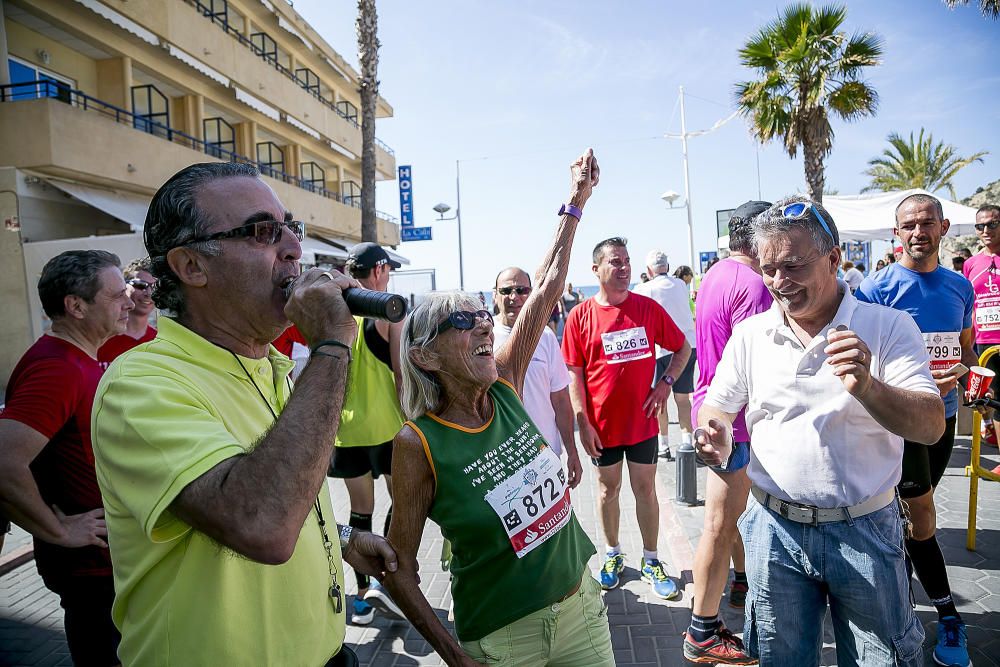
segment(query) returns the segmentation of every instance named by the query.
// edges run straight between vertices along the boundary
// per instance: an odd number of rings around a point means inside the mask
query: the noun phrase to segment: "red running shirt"
[[[52,336],[44,335],[28,349],[13,371],[7,388],[5,408],[0,418],[18,421],[47,437],[49,441],[29,467],[43,499],[48,506],[56,505],[68,516],[102,507],[102,499],[96,478],[91,440],[91,409],[97,386],[103,374],[101,365],[73,344]],[[75,576],[112,576],[109,550],[96,546],[65,548],[34,539],[35,558],[40,575],[51,590],[58,592],[66,581]]]
[[[602,306],[593,298],[588,299],[569,313],[563,335],[562,350],[567,366],[582,367],[586,383],[587,414],[604,447],[632,445],[656,436],[658,429],[656,416],[648,418],[643,414],[642,406],[649,393],[656,367],[654,343],[671,352],[679,351],[685,343],[685,337],[659,304],[650,298],[630,292],[626,300],[616,306]]]
[[[146,330],[139,339],[133,338],[127,334],[122,334],[114,336],[104,343],[98,351],[98,360],[105,369],[116,358],[125,352],[143,343],[153,340],[156,336],[156,329],[151,326],[147,325]]]

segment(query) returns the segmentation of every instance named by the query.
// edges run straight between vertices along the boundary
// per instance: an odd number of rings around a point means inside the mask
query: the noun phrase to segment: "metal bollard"
[[[675,503],[688,506],[696,506],[703,503],[697,499],[697,463],[696,454],[693,444],[689,442],[683,442],[676,452],[676,492]]]

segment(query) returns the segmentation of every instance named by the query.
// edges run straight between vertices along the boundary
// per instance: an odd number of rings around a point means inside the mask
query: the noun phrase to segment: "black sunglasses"
[[[131,279],[126,281],[128,285],[138,290],[148,290],[154,287],[155,283],[146,282],[140,279]]]
[[[1000,221],[993,221],[985,223],[978,223],[974,224],[974,228],[978,231],[984,231],[987,227],[991,230],[994,230],[998,227],[1000,227]]]
[[[492,314],[485,310],[479,310],[474,312],[466,311],[455,311],[449,314],[448,318],[437,326],[437,335],[439,335],[450,328],[458,330],[469,330],[473,329],[479,319],[487,320],[492,324],[494,320]]]
[[[496,288],[499,295],[507,296],[515,292],[519,295],[527,295],[531,293],[532,289],[530,286],[506,286]]]
[[[280,240],[284,227],[287,227],[298,240],[302,241],[304,235],[305,223],[300,221],[287,221],[266,220],[245,224],[230,230],[219,232],[202,237],[193,238],[181,245],[189,245],[200,242],[232,238],[252,238],[258,243],[264,245],[273,245]]]

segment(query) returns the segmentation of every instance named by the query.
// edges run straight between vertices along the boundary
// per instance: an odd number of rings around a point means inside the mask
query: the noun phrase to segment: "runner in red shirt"
[[[122,273],[126,282],[126,293],[133,302],[135,307],[130,311],[125,332],[111,337],[98,351],[98,360],[105,369],[112,361],[123,353],[143,343],[153,340],[156,335],[156,329],[149,325],[150,316],[155,308],[151,295],[156,282],[150,272],[150,262],[148,258],[136,259],[128,265]]]
[[[102,500],[95,474],[90,427],[92,402],[103,370],[96,358],[98,348],[111,336],[123,332],[133,303],[128,296],[117,256],[104,251],[66,251],[46,263],[37,287],[44,311],[52,320],[52,330],[33,344],[14,368],[7,389],[5,410],[0,416],[0,511],[34,536],[35,562],[46,586],[61,597],[68,646],[75,665],[118,665],[117,650],[120,637],[110,617],[114,591]]]
[[[606,589],[617,587],[625,561],[619,545],[619,500],[623,459],[628,458],[630,483],[636,500],[636,515],[643,541],[642,579],[649,581],[656,596],[667,599],[678,596],[676,584],[666,576],[657,556],[659,512],[655,486],[658,426],[656,414],[669,395],[671,386],[683,370],[692,351],[684,336],[657,302],[629,291],[631,269],[625,239],[613,238],[600,242],[593,251],[593,270],[600,286],[598,294],[572,310],[566,322],[562,350],[573,379],[570,393],[579,427],[581,442],[598,469],[600,515],[607,546],[607,558],[601,573],[601,585]],[[651,390],[649,384],[656,367],[654,344],[674,353],[668,369]]]
[[[981,355],[987,348],[1000,344],[1000,256],[1000,205],[984,205],[977,211],[975,227],[979,239],[984,246],[982,250],[965,261],[962,272],[972,283],[975,295],[974,314],[974,330],[977,355]],[[982,437],[984,442],[996,447],[998,443],[997,432],[990,412],[983,417]],[[987,365],[1000,375],[1000,355],[995,355]]]

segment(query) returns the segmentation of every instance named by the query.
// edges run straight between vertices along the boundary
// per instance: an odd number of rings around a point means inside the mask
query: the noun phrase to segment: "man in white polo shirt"
[[[574,431],[574,415],[569,392],[570,375],[562,356],[556,336],[549,328],[545,328],[533,354],[524,380],[523,399],[525,408],[549,446],[559,456],[565,450],[567,458],[568,485],[574,489],[582,477],[582,467],[576,446]],[[522,308],[532,290],[530,278],[527,272],[517,267],[509,267],[497,275],[493,297],[499,316],[493,329],[495,353],[506,343]]]
[[[918,328],[908,313],[857,301],[836,275],[841,256],[835,223],[823,206],[797,196],[774,205],[754,220],[755,243],[764,279],[776,302],[772,309],[743,321],[735,328],[698,417],[696,447],[707,464],[724,464],[731,453],[731,421],[744,405],[752,443],[748,472],[753,499],[738,523],[745,545],[749,584],[744,641],[748,652],[767,665],[819,665],[824,614],[828,603],[832,611],[839,665],[922,665],[923,630],[910,605],[903,547],[904,526],[894,487],[900,481],[903,440],[931,444],[939,440],[945,426],[943,401],[929,371],[927,354]]]

